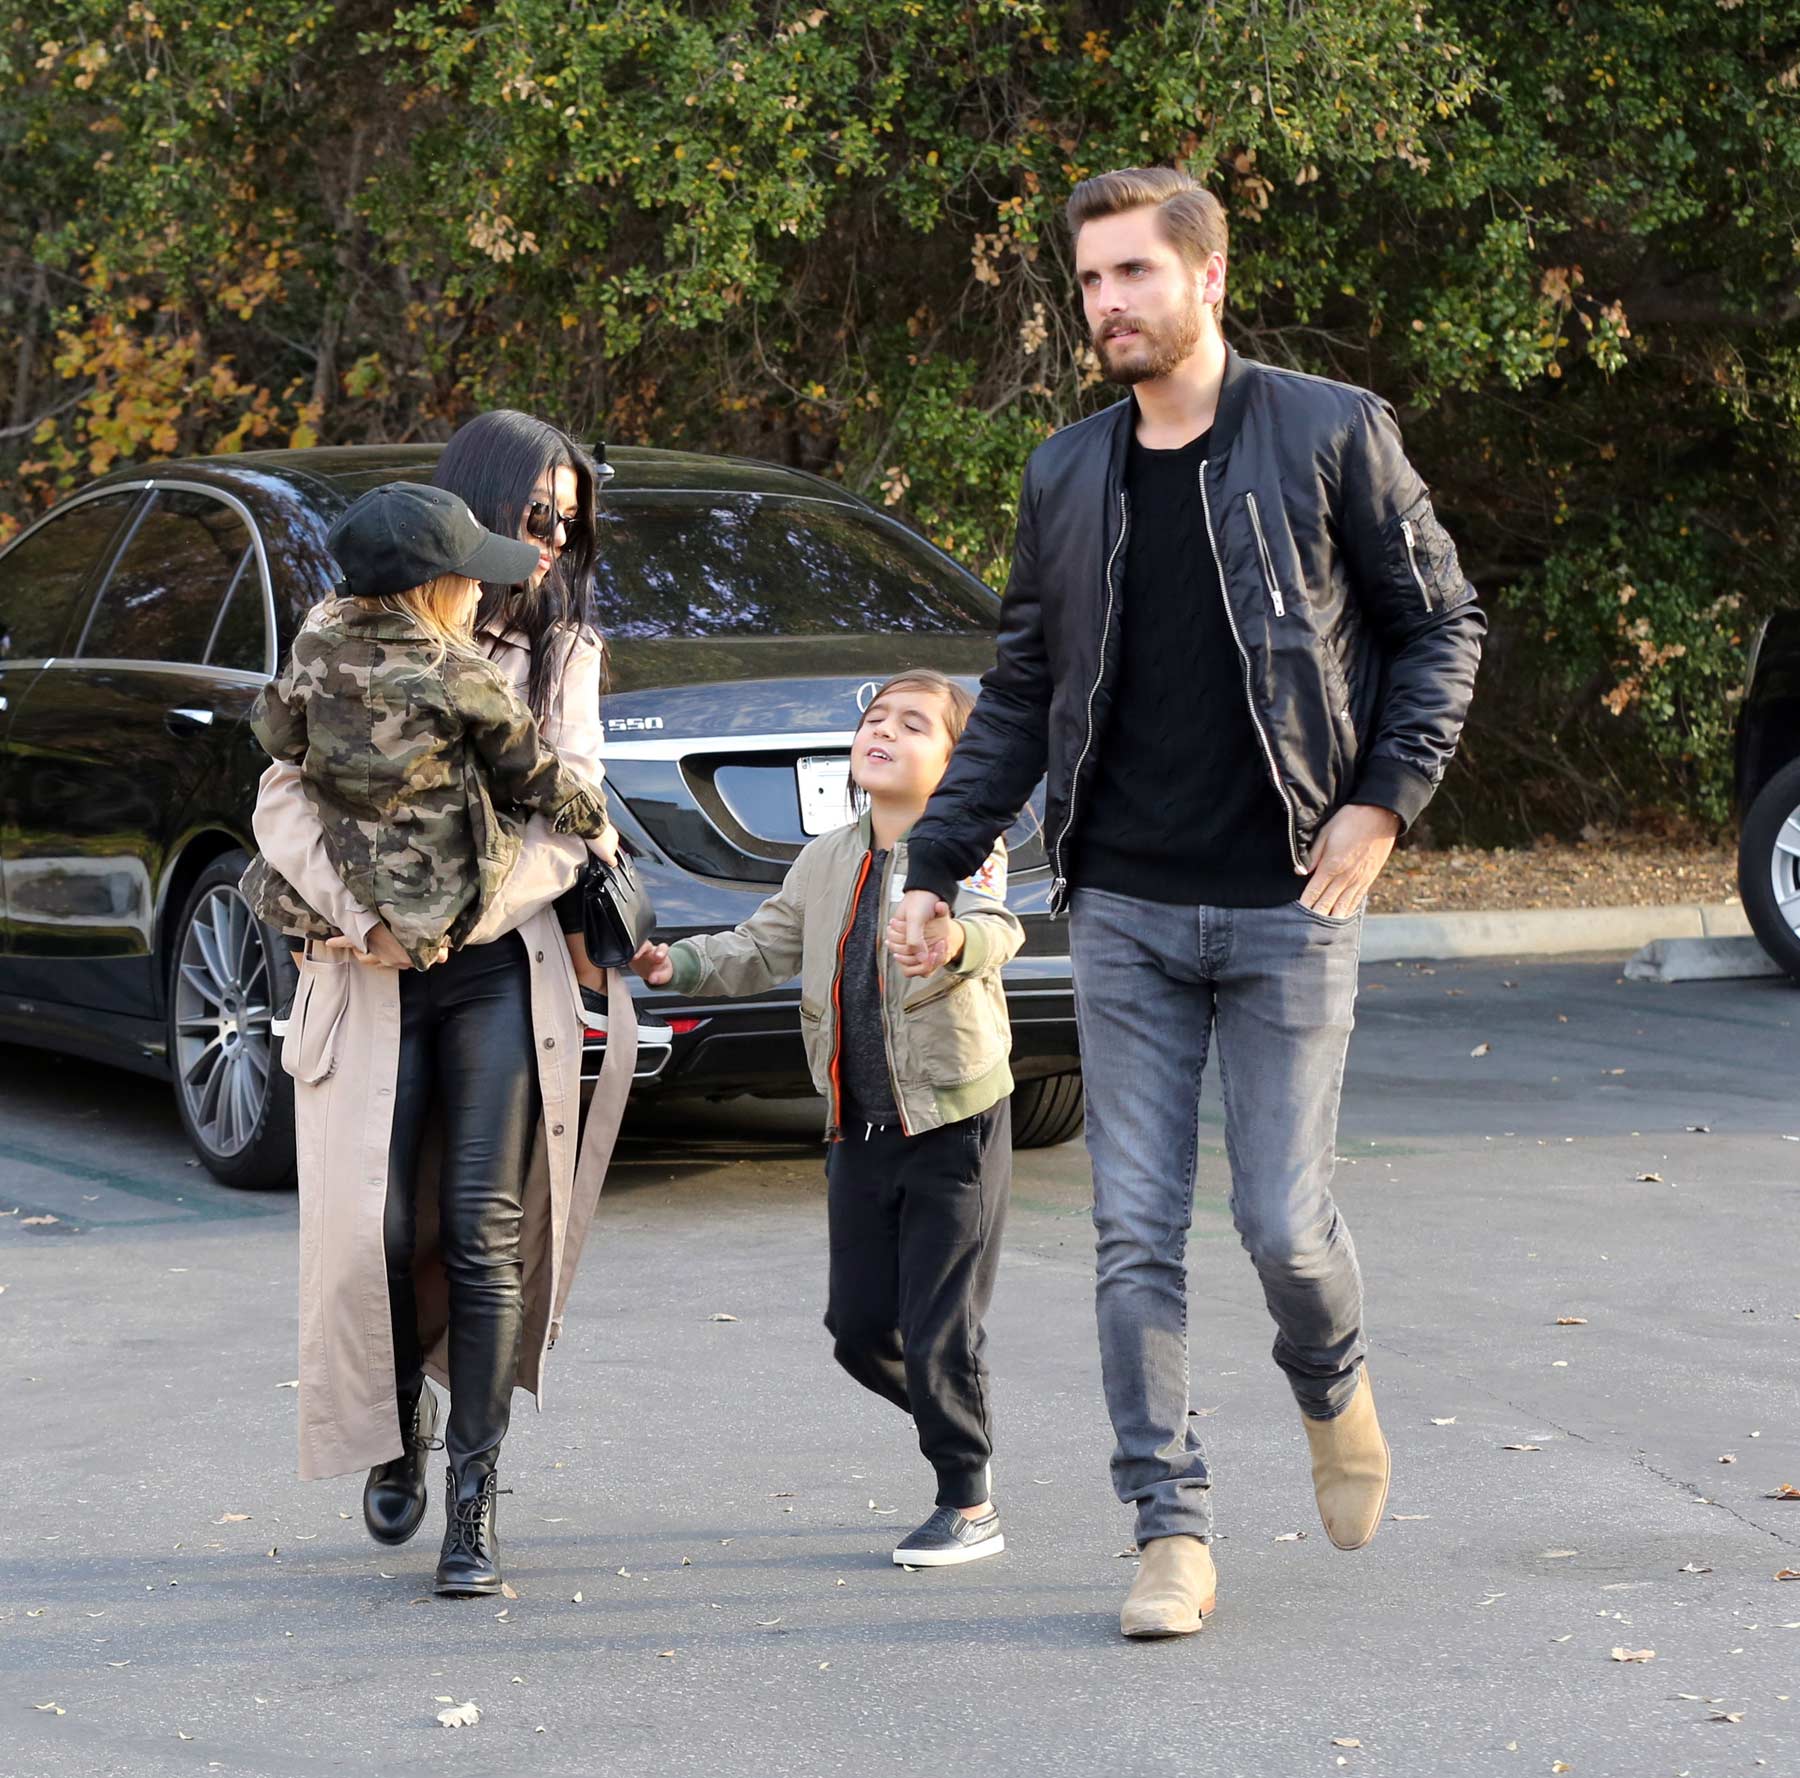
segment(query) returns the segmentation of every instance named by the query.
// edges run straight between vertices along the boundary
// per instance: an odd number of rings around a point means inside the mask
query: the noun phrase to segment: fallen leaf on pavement
[[[34,1710],[41,1712],[53,1712],[58,1716],[66,1714],[66,1710],[54,1701],[50,1701],[33,1705]]]
[[[1505,1450],[1519,1452],[1536,1452],[1541,1451],[1542,1447],[1532,1443],[1505,1443],[1501,1448]]]
[[[1303,1531],[1296,1531],[1278,1535],[1272,1540],[1277,1542],[1300,1541],[1306,1539],[1307,1533]]]
[[[1737,1460],[1736,1455],[1727,1453],[1720,1456],[1717,1460],[1719,1464],[1734,1464]]]
[[[1491,1045],[1485,1041],[1476,1046],[1469,1052],[1472,1059],[1485,1057],[1491,1053]]]
[[[1388,1515],[1393,1522],[1401,1522],[1422,1521],[1428,1519],[1431,1515],[1419,1514],[1403,1514],[1396,1513]]]
[[[480,1713],[474,1702],[469,1701],[437,1713],[437,1722],[448,1728],[457,1728],[465,1726],[473,1726],[480,1721]]]
[[[297,1390],[299,1386],[299,1379],[294,1379],[279,1383],[274,1386],[278,1389],[290,1389]]]
[[[1611,1659],[1616,1662],[1625,1663],[1647,1663],[1655,1658],[1655,1651],[1651,1649],[1630,1650],[1621,1646],[1611,1649]]]
[[[1637,1182],[1658,1183],[1664,1183],[1663,1176],[1656,1172],[1642,1172],[1636,1176]]]
[[[46,1226],[55,1224],[60,1220],[56,1216],[48,1214],[22,1218],[20,1227]]]
[[[1579,1552],[1572,1549],[1552,1549],[1542,1553],[1540,1559],[1549,1560],[1565,1559],[1577,1556]]]
[[[1550,1770],[1554,1773],[1565,1773],[1572,1770],[1571,1766],[1566,1762],[1559,1760],[1552,1763]]]
[[[734,1315],[724,1312],[716,1312],[708,1317],[709,1321],[716,1323],[734,1323],[740,1319]]]
[[[1115,1553],[1115,1559],[1136,1559],[1140,1554],[1138,1547],[1134,1544],[1122,1550]]]
[[[757,1620],[757,1627],[769,1628],[774,1627],[783,1622],[782,1618],[778,1617],[771,1620]]]
[[[1589,1320],[1585,1317],[1573,1316],[1558,1316],[1555,1324],[1559,1326],[1580,1326],[1587,1325]]]
[[[1784,1483],[1777,1489],[1769,1493],[1764,1497],[1773,1500],[1789,1500],[1800,1501],[1800,1489],[1791,1483]]]
[[[1703,1575],[1713,1573],[1713,1568],[1698,1566],[1690,1562],[1682,1566],[1677,1572],[1686,1574]]]
[[[1737,1723],[1743,1720],[1743,1712],[1715,1712],[1705,1720],[1714,1723]]]
[[[510,1583],[502,1582],[501,1594],[507,1599],[516,1601],[520,1596]]]
[[[1448,1417],[1432,1417],[1429,1422],[1435,1426],[1447,1426],[1456,1424],[1456,1416]]]
[[[210,1523],[220,1525],[248,1522],[252,1516],[246,1513],[227,1512]]]
[[[1334,1737],[1331,1744],[1337,1748],[1358,1749],[1362,1746],[1360,1739],[1352,1737]]]
[[[583,1603],[583,1593],[579,1591],[573,1594],[571,1602],[578,1604]]]
[[[1776,1573],[1774,1578],[1778,1581],[1800,1581],[1800,1570],[1785,1568]]]
[[[674,1649],[659,1651],[657,1658],[671,1659],[675,1658],[676,1652]]]

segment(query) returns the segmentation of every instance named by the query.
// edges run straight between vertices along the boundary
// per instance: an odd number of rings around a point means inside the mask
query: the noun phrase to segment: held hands
[[[592,837],[588,842],[591,852],[610,868],[616,868],[618,864],[620,836],[617,829],[609,822],[599,835]]]
[[[646,984],[655,987],[666,986],[672,979],[674,971],[668,945],[646,941],[631,958],[630,967]]]
[[[948,905],[929,890],[908,890],[902,897],[899,909],[888,926],[886,943],[906,977],[925,976],[954,961],[963,950],[964,936],[961,924],[955,920]]]
[[[386,925],[378,921],[368,932],[365,948],[359,947],[353,939],[341,934],[325,941],[326,948],[349,952],[356,963],[367,966],[411,970],[414,966],[411,959]],[[446,942],[432,961],[441,964],[450,952]]]
[[[1372,805],[1346,804],[1322,828],[1314,850],[1315,864],[1300,900],[1303,906],[1330,917],[1347,918],[1359,910],[1392,852],[1400,830],[1400,819],[1392,810]]]

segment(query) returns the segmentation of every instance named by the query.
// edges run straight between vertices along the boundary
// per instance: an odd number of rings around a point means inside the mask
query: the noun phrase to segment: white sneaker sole
[[[997,1534],[977,1544],[947,1550],[909,1551],[902,1548],[894,1550],[892,1557],[894,1564],[910,1568],[938,1567],[959,1565],[1003,1553],[1005,1546],[1004,1534]]]

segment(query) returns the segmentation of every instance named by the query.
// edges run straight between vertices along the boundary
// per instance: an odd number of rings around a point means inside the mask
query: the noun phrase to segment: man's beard
[[[1108,353],[1105,332],[1121,324],[1116,318],[1094,332],[1092,344],[1101,364],[1105,380],[1124,387],[1169,375],[1196,349],[1202,335],[1204,306],[1196,296],[1184,309],[1161,327],[1153,328],[1141,322],[1130,322],[1139,335],[1124,355],[1116,358]]]

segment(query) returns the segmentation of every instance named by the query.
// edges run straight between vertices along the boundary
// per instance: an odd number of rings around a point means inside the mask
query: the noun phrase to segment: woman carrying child
[[[309,944],[283,1057],[295,1077],[301,1187],[301,1475],[310,1479],[366,1468],[365,1522],[382,1543],[406,1542],[425,1516],[428,1451],[439,1447],[428,1373],[449,1385],[447,1528],[436,1581],[442,1594],[491,1593],[501,1587],[494,1527],[495,1472],[515,1384],[538,1392],[606,1165],[636,1054],[629,996],[619,992],[606,1064],[577,1160],[583,1015],[571,956],[552,905],[580,870],[583,831],[609,847],[596,771],[573,774],[542,746],[520,701],[532,654],[490,664],[468,634],[480,582],[518,587],[543,576],[540,543],[484,534],[478,553],[435,566],[465,576],[457,651],[437,671],[402,687],[387,673],[315,674],[318,712],[359,688],[369,707],[366,758],[389,773],[419,739],[406,724],[421,721],[447,758],[440,722],[463,727],[470,766],[389,807],[409,835],[449,803],[468,816],[476,890],[470,898],[438,858],[395,850],[388,884],[357,870],[356,840],[382,820],[334,824],[333,801],[290,760],[266,773],[257,810],[259,908],[278,926],[333,941]],[[549,475],[551,560],[578,527],[592,537],[592,467],[583,488]],[[348,597],[317,608],[301,638],[309,661],[351,628]],[[462,537],[475,519],[447,492],[391,486],[364,500],[434,498],[459,508]],[[448,959],[420,972],[438,920],[452,946]],[[596,708],[565,724],[597,733],[598,672],[586,682]],[[333,534],[334,547],[359,557],[347,514]],[[392,648],[435,654],[427,629]],[[542,809],[520,828],[520,794]],[[362,572],[340,558],[354,595]],[[366,623],[402,624],[393,608]],[[364,591],[390,585],[362,573]]]
[[[1004,847],[940,909],[917,953],[892,948],[887,915],[906,878],[906,834],[941,778],[974,704],[969,692],[940,673],[920,669],[891,677],[868,705],[852,745],[851,774],[864,810],[856,822],[811,841],[792,865],[781,889],[735,930],[643,949],[633,966],[646,981],[697,998],[758,994],[800,976],[802,1028],[815,1085],[829,1100],[827,1327],[844,1370],[915,1418],[922,1452],[937,1474],[937,1510],[893,1551],[894,1562],[911,1567],[949,1566],[997,1554],[1005,1547],[990,1489],[992,1423],[982,1321],[992,1293],[1011,1178],[1010,1031],[999,972],[1023,942],[1022,926],[1007,910]]]

